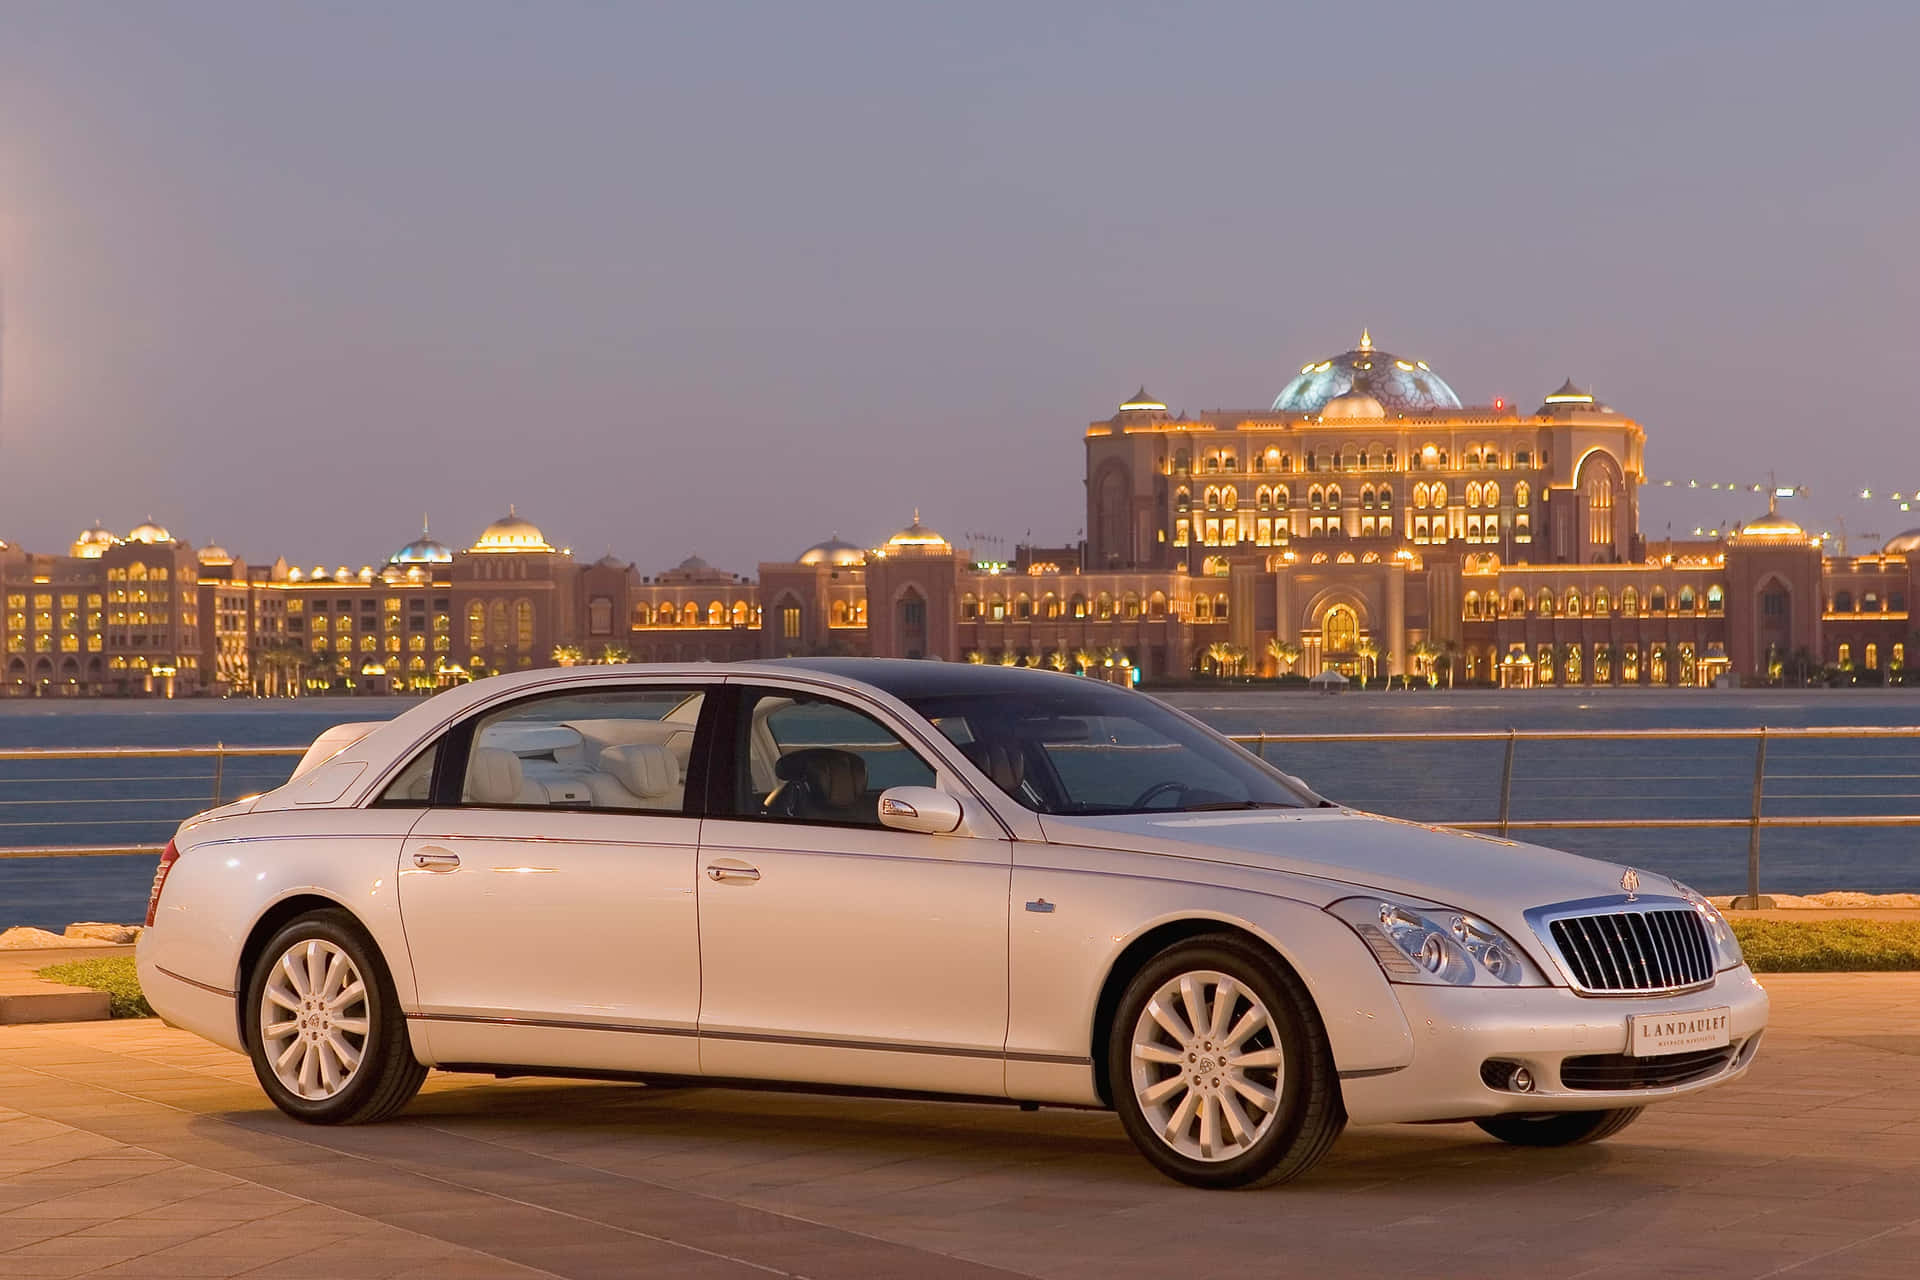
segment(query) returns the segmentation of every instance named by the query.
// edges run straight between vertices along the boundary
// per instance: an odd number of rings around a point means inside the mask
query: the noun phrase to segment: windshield
[[[1038,694],[963,693],[907,698],[909,704],[951,740],[1006,794],[1030,810],[1048,814],[1095,815],[1202,810],[1307,807],[1315,802],[1287,782],[1280,773],[1146,697],[1087,680],[1085,686]]]

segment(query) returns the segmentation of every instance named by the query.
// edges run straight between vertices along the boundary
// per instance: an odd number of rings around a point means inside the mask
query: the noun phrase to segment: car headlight
[[[1400,898],[1365,896],[1341,900],[1326,909],[1354,929],[1371,950],[1388,978],[1393,982],[1461,986],[1545,986],[1545,979],[1512,940],[1481,918],[1447,907]]]
[[[1743,952],[1728,920],[1707,898],[1688,886],[1677,881],[1671,881],[1678,894],[1703,916],[1716,954],[1716,972],[1736,967],[1744,963]]]

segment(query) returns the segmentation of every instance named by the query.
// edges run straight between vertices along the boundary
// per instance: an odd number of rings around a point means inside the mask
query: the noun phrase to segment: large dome
[[[169,531],[156,523],[149,517],[147,521],[134,527],[127,536],[126,541],[145,544],[162,545],[173,542],[173,538]]]
[[[866,553],[862,548],[840,539],[836,533],[827,540],[813,545],[802,552],[797,562],[804,565],[826,564],[837,567],[854,567],[865,565]]]
[[[100,558],[108,549],[120,544],[121,540],[97,521],[94,525],[83,531],[72,545],[69,553],[76,558],[95,559]]]
[[[1274,412],[1317,415],[1333,399],[1351,392],[1357,384],[1390,413],[1421,413],[1460,409],[1463,404],[1452,388],[1423,362],[1407,360],[1374,347],[1369,333],[1364,332],[1359,346],[1341,354],[1304,366],[1272,403]]]
[[[471,550],[475,552],[551,552],[556,549],[547,542],[541,530],[529,521],[518,516],[516,510],[510,505],[509,514],[489,524]]]
[[[952,546],[943,536],[922,524],[919,511],[915,509],[912,524],[894,535],[887,541],[888,554],[943,555],[952,552]]]
[[[432,537],[427,523],[423,520],[423,526],[419,537],[402,547],[390,557],[388,563],[397,566],[450,563],[454,557],[452,551]]]
[[[1883,546],[1883,553],[1890,555],[1907,555],[1920,550],[1920,528],[1914,528],[1896,535]]]

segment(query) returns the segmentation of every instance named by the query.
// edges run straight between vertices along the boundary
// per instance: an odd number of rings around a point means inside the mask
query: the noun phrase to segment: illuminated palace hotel
[[[122,536],[92,527],[62,556],[0,546],[0,586],[5,596],[4,688],[11,694],[283,693],[328,688],[422,692],[496,672],[576,662],[720,660],[831,652],[1043,665],[1148,681],[1198,672],[1400,674],[1504,686],[1707,685],[1725,673],[1752,681],[1831,666],[1872,673],[1903,669],[1912,638],[1907,602],[1920,587],[1920,529],[1865,555],[1823,555],[1819,541],[1772,508],[1724,539],[1648,542],[1638,527],[1644,428],[1569,382],[1528,413],[1503,405],[1467,406],[1427,364],[1381,351],[1365,335],[1355,349],[1304,365],[1266,410],[1177,415],[1142,390],[1085,431],[1086,542],[1070,548],[1020,547],[1009,563],[981,563],[919,520],[874,547],[831,539],[743,576],[694,558],[652,574],[611,556],[584,564],[513,510],[460,551],[423,532],[382,565],[354,569],[251,563],[218,547],[191,548],[151,521]]]

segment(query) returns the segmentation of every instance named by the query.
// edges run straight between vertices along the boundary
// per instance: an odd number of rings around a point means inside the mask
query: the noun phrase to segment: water
[[[1724,691],[1629,690],[1316,694],[1224,689],[1174,692],[1167,699],[1225,732],[1424,732],[1542,730],[1920,725],[1920,690]],[[1745,817],[1750,811],[1754,748],[1751,742],[1576,742],[1522,743],[1516,758],[1512,818],[1631,817]],[[0,762],[0,845],[163,842],[182,818],[212,803],[212,761]],[[0,701],[0,747],[303,745],[335,723],[388,718],[416,703],[410,699],[312,699],[268,702]],[[1399,816],[1432,821],[1496,820],[1504,743],[1313,744],[1269,747],[1270,758],[1336,800]],[[1920,741],[1840,740],[1769,744],[1765,812],[1774,816],[1920,813]],[[1762,844],[1762,888],[1803,894],[1836,887],[1886,893],[1920,891],[1920,828],[1767,831]],[[153,859],[0,859],[0,924],[25,923],[56,929],[77,919],[136,920],[143,914]],[[1544,834],[1541,841],[1677,875],[1709,893],[1732,893],[1745,888],[1747,832],[1733,830],[1636,832],[1562,831]],[[228,761],[220,792],[227,799],[269,788],[288,776],[293,757]]]

